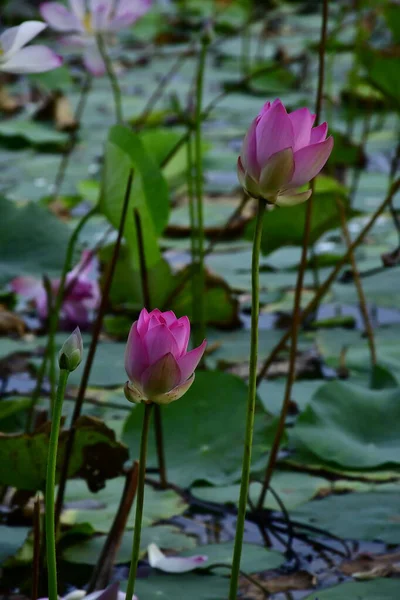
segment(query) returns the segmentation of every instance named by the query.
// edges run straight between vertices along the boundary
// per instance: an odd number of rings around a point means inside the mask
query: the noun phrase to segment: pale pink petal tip
[[[185,557],[167,556],[160,550],[156,544],[150,544],[148,547],[148,557],[149,563],[152,567],[168,573],[184,573],[192,571],[196,569],[207,561],[208,557],[204,555],[196,555],[189,557]]]

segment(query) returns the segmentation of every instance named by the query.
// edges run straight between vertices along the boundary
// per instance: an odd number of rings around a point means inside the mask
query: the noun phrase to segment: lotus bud
[[[139,319],[133,324],[128,337],[125,358],[125,367],[129,380],[125,386],[125,395],[128,400],[135,403],[143,402],[147,403],[168,404],[180,398],[191,386],[195,377],[194,372],[205,351],[206,341],[191,351],[187,351],[190,335],[190,323],[188,317],[184,316],[178,319],[172,311],[162,312],[156,309],[149,313],[144,308],[140,314]]]
[[[83,343],[79,327],[77,327],[64,343],[59,353],[59,368],[70,372],[74,371],[78,367],[81,362],[83,353]]]
[[[311,194],[311,190],[299,192],[298,188],[310,182],[322,169],[330,156],[333,146],[333,136],[327,137],[327,122],[313,128],[315,117],[307,108],[301,108],[288,114],[281,101],[277,99],[273,103],[267,102],[252,123],[244,139],[238,163],[238,177],[243,188],[253,198],[266,200],[268,203],[280,206],[291,206],[307,201]]]

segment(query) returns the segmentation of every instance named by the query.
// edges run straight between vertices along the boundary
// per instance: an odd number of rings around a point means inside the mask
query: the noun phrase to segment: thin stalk
[[[191,268],[190,272],[192,287],[192,318],[195,319],[197,309],[196,292],[196,280],[195,278],[197,258],[197,244],[196,233],[198,229],[198,225],[196,221],[194,193],[193,178],[193,154],[191,128],[189,126],[188,131],[188,138],[186,146],[187,152],[187,183],[188,193],[189,215],[190,226],[191,248]]]
[[[40,511],[40,500],[39,495],[37,495],[34,502],[33,515],[33,550],[32,573],[32,583],[31,600],[37,600],[39,592],[39,584],[40,562],[40,544],[41,540]]]
[[[194,158],[196,169],[195,187],[196,197],[197,238],[198,262],[197,287],[197,298],[196,325],[194,333],[195,342],[195,346],[200,345],[205,337],[206,318],[205,311],[205,282],[204,259],[204,227],[203,204],[203,168],[202,145],[202,106],[204,79],[205,64],[208,45],[207,41],[203,38],[199,59],[196,82],[196,99],[195,118],[194,141]]]
[[[292,389],[296,374],[295,372],[298,341],[298,336],[301,320],[301,301],[304,277],[307,266],[307,259],[311,228],[312,211],[313,203],[313,194],[307,202],[301,259],[296,284],[293,312],[293,320],[291,334],[291,343],[288,374],[286,382],[285,393],[277,429],[270,452],[262,488],[257,506],[258,510],[263,507],[265,499],[271,480],[284,430],[290,403]],[[321,113],[323,91],[324,75],[324,61],[326,45],[328,17],[329,0],[324,0],[323,7],[320,45],[319,48],[319,69],[318,84],[316,104],[316,124],[318,125]],[[311,185],[313,192],[314,188],[313,181]]]
[[[63,402],[69,372],[62,369],[60,372],[56,399],[53,412],[50,437],[49,441],[45,499],[45,516],[46,538],[46,553],[48,576],[48,596],[49,600],[58,600],[57,587],[56,545],[54,495],[56,478],[56,470],[58,443]]]
[[[390,204],[393,198],[400,188],[400,179],[397,179],[392,185],[387,195],[370,219],[342,257],[336,264],[327,278],[321,285],[312,299],[307,305],[299,317],[301,323],[313,312],[336,278],[343,266],[348,262],[351,252],[356,249],[384,211]],[[261,383],[269,368],[278,355],[285,347],[291,336],[291,330],[288,330],[282,337],[272,350],[262,366],[257,377],[257,386]]]
[[[83,114],[91,87],[92,81],[92,75],[88,73],[83,84],[77,106],[74,115],[74,120],[78,126],[71,132],[68,147],[63,155],[57,172],[54,184],[54,190],[52,196],[52,200],[55,201],[59,195],[66,174],[70,159],[78,139],[78,130]]]
[[[359,306],[363,318],[366,335],[367,335],[371,361],[371,365],[375,366],[377,362],[377,356],[373,329],[368,310],[366,299],[362,285],[360,275],[355,258],[354,252],[351,250],[349,257],[354,279],[355,285],[359,299]],[[346,220],[346,216],[343,204],[338,197],[336,201],[343,234],[347,248],[350,248],[351,244],[351,239]]]
[[[72,452],[75,436],[75,430],[74,426],[81,413],[85,395],[94,359],[98,341],[102,327],[104,316],[107,306],[109,294],[113,278],[118,257],[125,225],[133,179],[133,169],[129,175],[125,191],[123,204],[117,237],[102,293],[101,301],[94,327],[90,346],[84,368],[77,396],[70,429],[66,444],[65,454],[60,476],[56,506],[56,522],[58,523],[62,508],[70,459]]]
[[[247,0],[248,8],[248,13],[246,18],[246,22],[242,32],[241,43],[241,60],[242,74],[244,78],[249,72],[250,68],[251,29],[251,25],[253,9],[253,4],[252,0]]]
[[[132,550],[132,556],[128,580],[126,595],[126,600],[132,600],[135,586],[136,576],[140,550],[141,529],[144,501],[144,491],[146,467],[147,447],[149,428],[153,404],[145,404],[141,441],[139,463],[139,470],[137,494],[137,499]]]
[[[146,263],[143,230],[139,212],[136,208],[134,211],[134,217],[137,234],[139,260],[141,277],[142,293],[145,307],[149,310],[151,309],[151,303],[150,290]],[[160,405],[155,405],[155,411],[154,426],[158,464],[161,485],[164,489],[167,484],[166,468],[165,451],[163,437],[161,409]]]
[[[118,81],[112,62],[108,54],[105,42],[103,35],[99,34],[96,37],[97,45],[101,56],[105,65],[106,72],[110,82],[112,90],[114,101],[116,121],[119,125],[123,123],[122,98],[121,90]]]
[[[250,351],[249,384],[245,438],[242,469],[241,484],[236,529],[230,586],[229,600],[236,600],[240,567],[248,493],[249,487],[254,421],[255,411],[258,343],[259,297],[259,264],[262,229],[266,203],[260,200],[258,204],[258,208],[253,242],[252,263],[252,299],[251,322],[251,344]]]
[[[55,336],[59,322],[60,312],[64,296],[67,273],[71,270],[75,247],[81,231],[87,222],[98,210],[96,206],[87,213],[78,223],[69,240],[58,290],[54,305],[49,314],[49,335],[42,363],[39,371],[36,385],[32,396],[27,419],[26,430],[28,432],[32,425],[34,410],[39,399],[49,357],[55,354]]]

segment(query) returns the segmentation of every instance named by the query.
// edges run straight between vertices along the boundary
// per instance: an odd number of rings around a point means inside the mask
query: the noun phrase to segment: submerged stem
[[[263,222],[266,203],[260,199],[258,203],[258,210],[254,235],[252,259],[252,300],[251,323],[251,345],[250,352],[249,385],[245,439],[240,493],[233,558],[229,600],[236,600],[242,548],[250,474],[251,457],[255,411],[257,367],[258,341],[259,297],[259,261]]]
[[[150,421],[153,404],[145,404],[145,408],[142,429],[139,464],[139,469],[136,511],[134,529],[131,565],[128,580],[126,595],[126,600],[132,600],[135,586],[136,576],[140,550],[141,529],[144,501],[144,490],[146,467],[147,445]]]

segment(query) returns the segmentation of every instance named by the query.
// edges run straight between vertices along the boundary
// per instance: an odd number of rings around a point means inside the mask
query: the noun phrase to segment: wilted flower
[[[83,340],[78,326],[64,343],[59,353],[59,368],[71,372],[77,368],[81,362],[83,354]]]
[[[69,11],[63,4],[56,2],[45,2],[40,7],[41,15],[54,30],[73,34],[63,38],[64,42],[70,45],[75,45],[84,48],[83,60],[88,71],[94,75],[99,76],[105,74],[105,66],[97,47],[96,35],[111,34],[134,23],[150,9],[151,0],[69,0]]]
[[[313,129],[315,117],[307,108],[301,108],[288,114],[282,102],[278,99],[271,103],[267,102],[251,125],[245,137],[238,163],[238,176],[241,184],[248,194],[257,199],[263,199],[280,206],[291,206],[305,201],[311,196],[311,190],[299,193],[297,189],[307,183],[319,173],[327,161],[333,148],[333,137],[326,138],[328,126],[326,122]]]
[[[192,571],[202,565],[208,560],[208,556],[204,555],[194,555],[189,557],[169,556],[164,555],[164,554],[156,544],[153,543],[148,546],[148,558],[150,566],[152,567],[168,573],[184,573]]]
[[[78,325],[83,328],[90,323],[90,313],[98,307],[100,299],[100,288],[97,281],[98,273],[98,262],[95,256],[89,251],[84,251],[80,262],[67,274],[60,319],[64,327]],[[21,296],[27,301],[33,303],[41,319],[46,319],[48,315],[48,304],[46,291],[43,282],[33,277],[17,277],[11,283],[11,287],[14,292]],[[60,280],[51,280],[51,287],[54,297],[58,292]]]
[[[125,387],[125,394],[128,400],[138,403],[143,401],[148,403],[167,404],[178,399],[187,391],[194,381],[194,372],[205,350],[206,344],[205,339],[199,347],[187,352],[190,333],[190,323],[188,317],[184,316],[178,319],[172,311],[162,312],[156,309],[149,313],[143,308],[137,321],[133,324],[129,334],[125,356],[125,368],[130,380]]]
[[[62,59],[45,45],[37,45],[25,47],[31,40],[48,26],[40,21],[26,21],[19,26],[13,27],[5,30],[0,36],[0,71],[19,74],[28,73],[38,73],[48,71],[59,67],[62,63]]]

